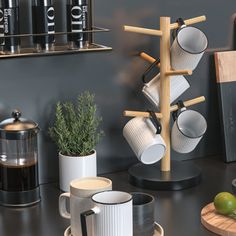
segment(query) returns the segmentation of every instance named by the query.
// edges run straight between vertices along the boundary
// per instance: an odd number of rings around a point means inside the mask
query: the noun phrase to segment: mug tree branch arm
[[[185,20],[184,21],[185,25],[190,25],[206,21],[206,16],[204,15],[200,16],[197,17],[193,18],[192,18]],[[179,27],[178,23],[172,23],[171,25],[170,23],[170,28],[171,30],[176,29]]]
[[[162,31],[153,29],[149,29],[140,27],[136,27],[132,26],[124,25],[124,31],[130,32],[143,34],[157,36],[162,36]]]
[[[171,71],[166,71],[166,75],[168,76],[181,75],[192,75],[192,70],[169,70]]]
[[[151,29],[139,27],[129,26],[128,25],[124,25],[124,31],[136,33],[147,34],[145,35],[162,36],[163,34],[164,33],[160,30]],[[206,21],[206,16],[202,15],[204,16],[201,16],[185,20],[185,24],[188,25],[195,24],[201,22]],[[172,23],[174,24],[170,24],[170,30],[175,29],[179,27],[178,23]]]
[[[171,71],[166,71],[166,75],[168,76],[181,75],[192,75],[192,71],[190,70],[169,70]],[[140,57],[147,61],[151,63],[153,63],[157,60],[146,53],[142,52],[140,54]],[[160,67],[160,63],[158,63],[157,65],[158,69]]]
[[[126,110],[123,112],[123,116],[132,117],[140,116],[143,117],[150,117],[150,113],[149,112],[135,111]],[[190,100],[184,101],[184,106],[187,107],[200,103],[204,102],[205,101],[205,97],[203,96],[201,96]],[[174,112],[174,111],[178,110],[178,106],[176,105],[174,105],[170,107],[170,112]],[[155,113],[158,119],[159,118],[163,118],[163,117],[162,113]]]

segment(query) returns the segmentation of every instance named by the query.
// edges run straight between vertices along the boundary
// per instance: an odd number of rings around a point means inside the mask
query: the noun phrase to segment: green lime
[[[221,192],[217,194],[214,199],[214,204],[215,208],[217,211],[218,212],[225,215],[235,214],[234,212],[236,208],[236,200],[235,196],[228,192]]]

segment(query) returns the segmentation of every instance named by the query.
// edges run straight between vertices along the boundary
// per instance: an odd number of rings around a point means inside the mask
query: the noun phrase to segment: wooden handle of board
[[[160,36],[162,36],[162,32],[159,30],[150,29],[138,27],[124,25],[124,31],[138,33],[149,35]]]
[[[185,20],[184,21],[186,25],[190,25],[205,21],[206,21],[206,16],[204,15],[201,16]],[[170,29],[175,29],[179,27],[178,23],[173,23],[170,25]]]
[[[146,112],[138,111],[134,111],[126,110],[123,112],[123,116],[132,117],[140,116],[143,117],[150,117],[150,113]],[[205,101],[205,97],[203,96],[201,96],[190,100],[184,101],[184,106],[187,107],[200,103]],[[174,105],[170,107],[170,111],[172,112],[178,110],[178,106],[176,105]],[[161,119],[163,117],[161,113],[155,113],[157,117]]]

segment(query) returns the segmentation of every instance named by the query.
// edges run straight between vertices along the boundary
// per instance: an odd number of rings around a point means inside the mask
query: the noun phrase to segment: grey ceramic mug
[[[154,234],[154,226],[155,222],[154,217],[155,201],[153,196],[146,193],[140,192],[131,192],[130,194],[132,195],[133,201],[133,235],[138,236],[153,236]]]

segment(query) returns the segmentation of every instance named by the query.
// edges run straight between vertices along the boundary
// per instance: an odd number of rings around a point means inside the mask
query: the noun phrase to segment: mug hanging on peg
[[[123,135],[127,141],[139,160],[144,164],[152,164],[158,161],[165,155],[166,149],[166,145],[163,139],[160,134],[161,132],[161,125],[154,112],[152,111],[147,111],[150,113],[151,119],[142,117],[136,117],[132,119],[124,126],[123,131]]]
[[[197,145],[200,141],[205,133],[207,128],[207,123],[205,119],[199,112],[192,110],[187,110],[183,103],[183,101],[178,101],[177,105],[179,109],[172,114],[174,120],[174,124],[171,131],[171,139],[172,147],[176,152],[183,153],[188,153],[194,150]]]
[[[160,73],[158,74],[152,79],[148,82],[147,81],[147,77],[151,70],[155,67],[160,63],[160,59],[156,59],[146,70],[142,76],[142,80],[144,84],[142,91],[146,98],[155,106],[159,109],[160,97]],[[177,76],[172,76],[170,79],[170,104],[174,101],[186,91],[190,86],[190,85],[188,81],[184,76],[180,75],[175,75]]]
[[[205,34],[199,29],[195,27],[191,26],[186,26],[182,18],[178,18],[177,23],[179,24],[179,28],[175,31],[174,32],[176,33],[174,41],[171,47],[171,67],[175,70],[194,70],[197,66],[204,53],[207,48],[208,44],[208,40]]]

